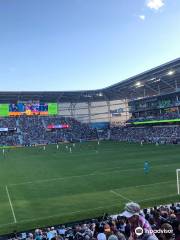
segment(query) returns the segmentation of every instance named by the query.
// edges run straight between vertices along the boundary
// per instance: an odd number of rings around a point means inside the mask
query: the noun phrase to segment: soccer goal
[[[180,169],[176,169],[177,183],[177,192],[179,196],[180,194],[180,179],[179,175],[180,173]]]

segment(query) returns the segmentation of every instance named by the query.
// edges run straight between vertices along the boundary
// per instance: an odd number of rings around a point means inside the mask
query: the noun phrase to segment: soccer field
[[[102,142],[98,146],[97,142],[92,142],[77,144],[74,149],[71,143],[67,145],[72,147],[72,153],[67,150],[64,144],[60,145],[58,150],[55,145],[48,145],[44,151],[42,147],[16,148],[6,149],[5,156],[0,148],[0,233],[6,233],[15,229],[18,230],[28,229],[96,217],[106,212],[111,213],[117,213],[122,210],[125,203],[129,201],[136,201],[143,206],[150,206],[161,203],[170,203],[173,201],[180,201],[177,195],[176,182],[176,169],[180,167],[180,147],[175,145],[163,145],[157,146],[149,144],[144,145],[115,142],[108,141]],[[150,162],[150,173],[144,174],[143,167],[146,160]]]

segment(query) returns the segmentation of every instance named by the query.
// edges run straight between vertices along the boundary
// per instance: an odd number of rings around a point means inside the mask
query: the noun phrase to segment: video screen
[[[11,104],[0,104],[0,116],[12,116],[29,115],[57,115],[58,111],[58,107],[57,103],[13,103]]]

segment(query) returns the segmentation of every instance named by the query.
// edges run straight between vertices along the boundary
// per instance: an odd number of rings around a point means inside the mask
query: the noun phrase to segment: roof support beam
[[[150,86],[146,83],[145,82],[144,86],[150,89],[157,94],[159,93],[159,91]]]
[[[174,90],[176,90],[176,87],[172,87],[169,83],[165,82],[162,78],[161,81],[162,82],[169,87]]]

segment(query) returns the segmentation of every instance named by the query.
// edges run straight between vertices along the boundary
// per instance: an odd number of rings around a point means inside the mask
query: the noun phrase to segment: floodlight
[[[172,70],[171,70],[166,74],[170,76],[174,74],[176,72]]]
[[[142,86],[141,85],[141,82],[136,82],[135,86],[138,87]]]

